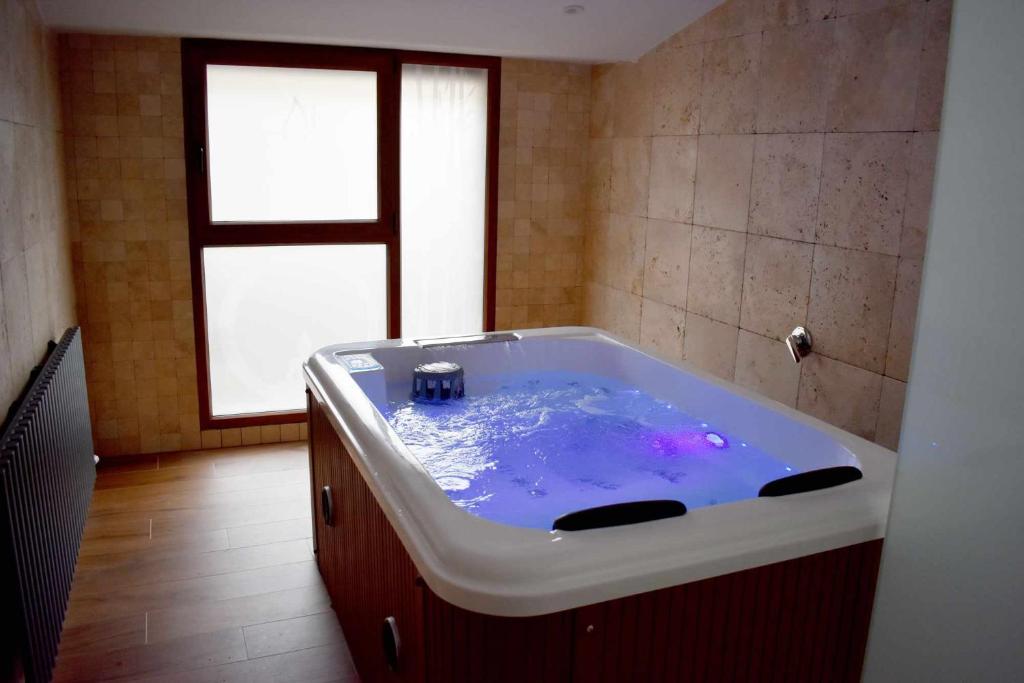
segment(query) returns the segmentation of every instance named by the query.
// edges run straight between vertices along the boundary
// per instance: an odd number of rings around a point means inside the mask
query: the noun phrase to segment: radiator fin
[[[95,479],[93,449],[80,330],[76,327],[68,330],[36,373],[0,439],[0,560],[4,594],[3,631],[16,637],[8,646],[21,663],[27,682],[47,681],[51,678],[77,557]]]

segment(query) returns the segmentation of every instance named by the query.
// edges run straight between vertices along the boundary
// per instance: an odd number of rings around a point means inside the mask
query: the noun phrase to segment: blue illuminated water
[[[553,521],[564,513],[594,506],[645,499],[676,499],[691,509],[755,497],[762,484],[795,471],[787,464],[635,388],[595,374],[537,371],[477,382],[498,387],[481,395],[472,393],[472,378],[467,378],[466,398],[446,404],[422,404],[409,401],[392,402],[383,410],[388,421],[454,504],[480,517],[510,525],[550,529]]]

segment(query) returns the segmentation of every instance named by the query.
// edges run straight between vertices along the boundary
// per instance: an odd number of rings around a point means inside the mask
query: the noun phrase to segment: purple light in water
[[[654,451],[666,456],[676,456],[688,453],[695,453],[700,449],[703,439],[703,434],[695,431],[687,430],[683,431],[671,432],[657,434],[651,441],[651,445]]]
[[[654,436],[650,443],[652,450],[666,456],[677,456],[687,454],[697,454],[706,450],[708,446],[718,449],[728,448],[729,444],[725,437],[715,432],[710,431],[706,432],[686,429],[675,432],[663,432]]]
[[[703,436],[707,442],[716,448],[723,449],[728,447],[728,442],[724,437],[714,432],[708,432]]]

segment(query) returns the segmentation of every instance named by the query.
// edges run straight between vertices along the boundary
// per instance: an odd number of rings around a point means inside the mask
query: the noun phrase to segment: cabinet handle
[[[332,490],[330,486],[323,486],[321,492],[321,510],[325,526],[334,526],[333,503]]]
[[[401,651],[401,641],[395,617],[389,615],[384,621],[382,627],[382,642],[385,661],[389,670],[393,672],[397,672],[399,667],[399,662]]]

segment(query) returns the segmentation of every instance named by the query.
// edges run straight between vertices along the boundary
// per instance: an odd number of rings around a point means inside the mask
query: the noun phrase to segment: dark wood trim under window
[[[182,40],[182,67],[187,193],[194,320],[201,429],[215,429],[301,422],[307,418],[304,411],[264,413],[216,417],[212,415],[203,269],[203,249],[212,246],[258,246],[312,244],[382,244],[387,246],[388,337],[401,336],[401,223],[399,199],[401,68],[405,63],[488,69],[488,96],[485,198],[484,329],[495,329],[500,59],[493,57],[346,47],[200,39]],[[271,222],[217,222],[211,221],[208,166],[206,66],[211,64],[372,71],[377,74],[378,123],[378,214],[375,220]]]

